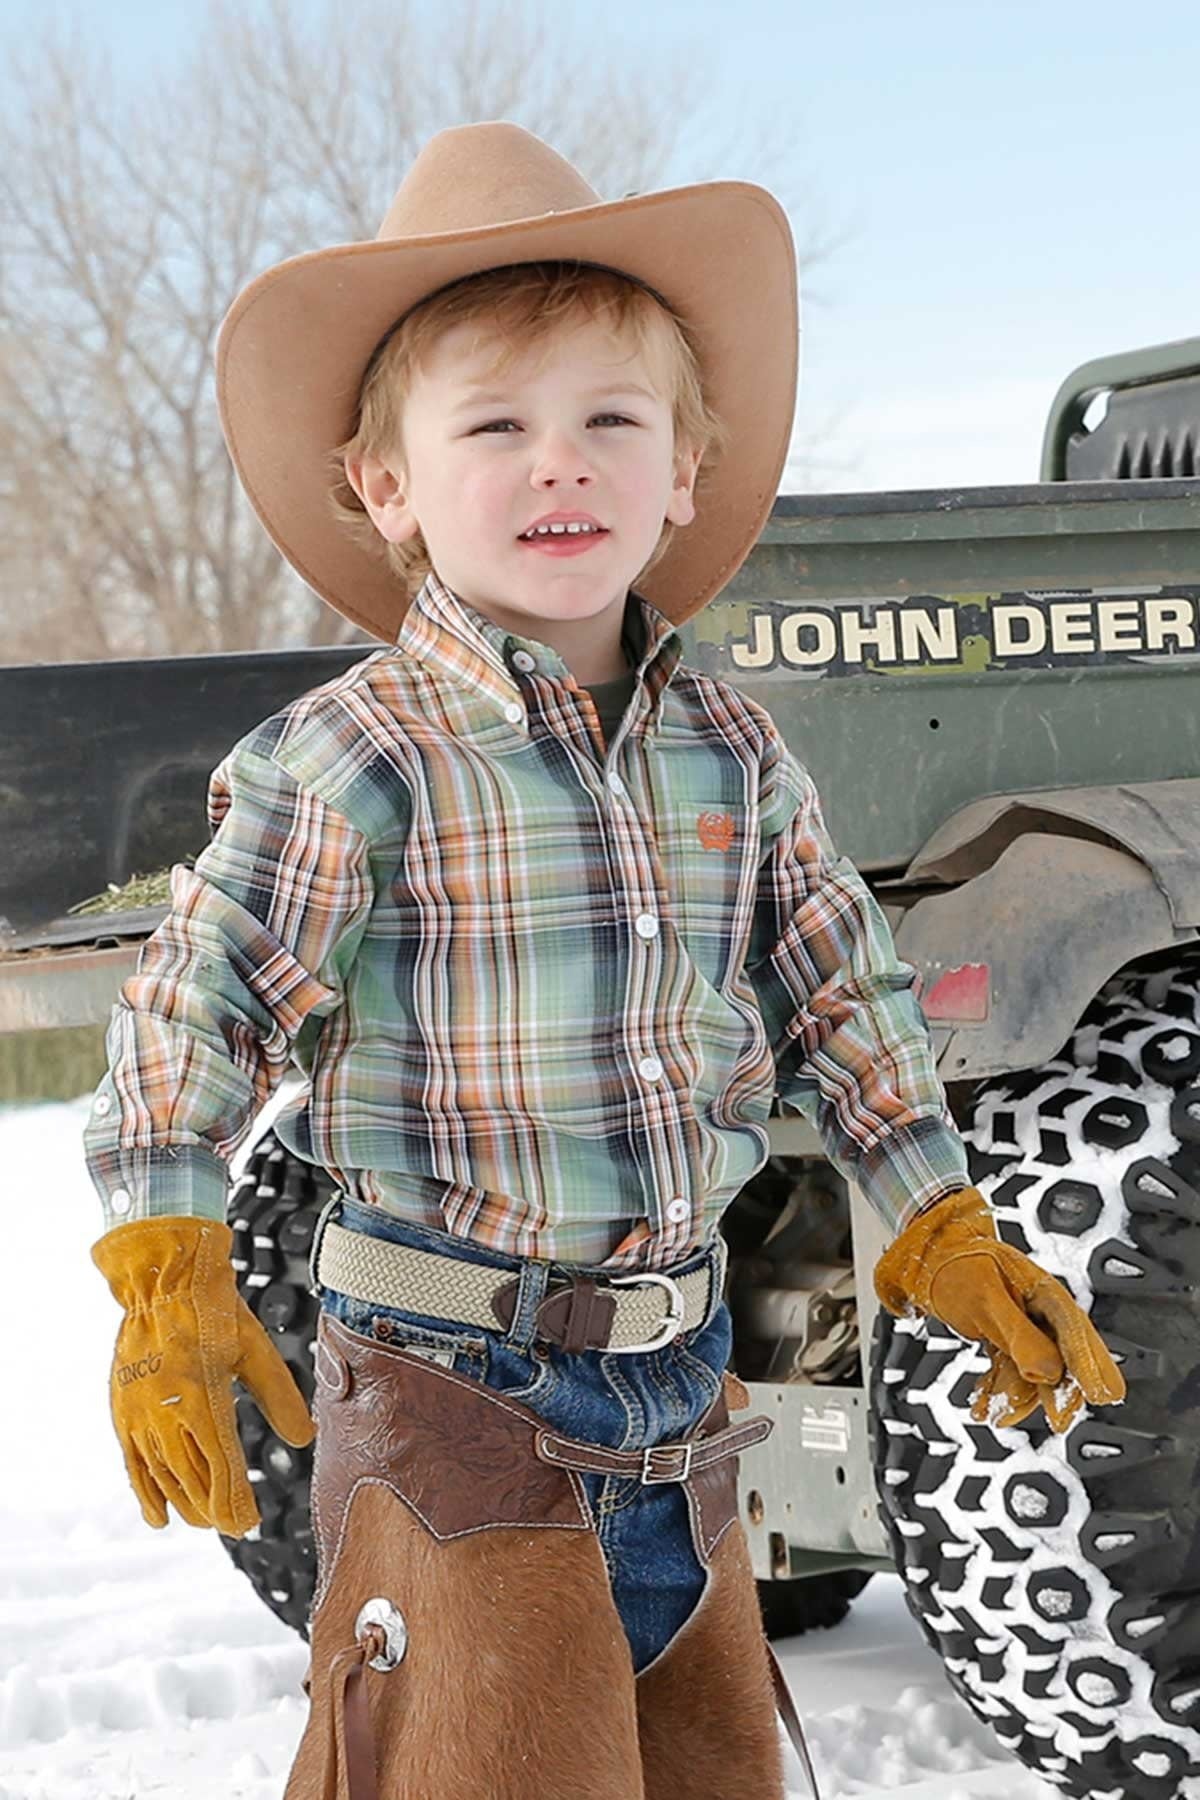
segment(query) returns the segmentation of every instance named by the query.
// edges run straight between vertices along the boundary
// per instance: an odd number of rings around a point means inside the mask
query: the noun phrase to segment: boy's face
[[[591,653],[610,634],[619,638],[626,592],[658,543],[664,520],[685,526],[695,517],[692,496],[699,456],[685,447],[677,459],[664,353],[646,356],[595,321],[570,324],[543,349],[541,367],[531,352],[495,381],[485,380],[496,349],[489,341],[472,348],[473,327],[457,325],[441,339],[410,387],[402,412],[401,443],[392,454],[347,465],[348,473],[381,534],[399,543],[421,530],[438,576],[472,607],[508,630],[552,644],[566,658],[576,644]],[[603,526],[603,534],[552,540],[550,548],[522,540],[522,534],[548,513],[585,514]]]

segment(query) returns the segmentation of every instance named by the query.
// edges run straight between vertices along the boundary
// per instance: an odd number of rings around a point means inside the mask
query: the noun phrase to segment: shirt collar
[[[396,648],[422,662],[427,668],[493,705],[508,719],[512,705],[525,706],[525,696],[518,678],[518,671],[566,682],[571,674],[558,652],[538,639],[513,634],[482,615],[451,590],[431,571],[407,610],[396,638]],[[650,718],[656,716],[659,697],[673,674],[682,654],[682,641],[676,627],[643,596],[631,589],[627,597],[623,642],[633,661],[637,685],[645,684]],[[533,659],[529,669],[517,657]]]

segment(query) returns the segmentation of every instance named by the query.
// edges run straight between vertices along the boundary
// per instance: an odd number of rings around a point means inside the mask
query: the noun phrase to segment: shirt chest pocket
[[[743,805],[706,804],[702,801],[681,806],[676,816],[667,860],[675,917],[689,955],[712,985],[722,986],[741,963],[753,910],[757,831],[751,812]]]

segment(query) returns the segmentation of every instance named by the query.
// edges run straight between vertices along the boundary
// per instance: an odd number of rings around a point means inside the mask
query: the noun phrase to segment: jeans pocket
[[[689,1396],[696,1409],[697,1419],[701,1418],[709,1409],[723,1385],[723,1374],[713,1370],[707,1362],[683,1346],[676,1346],[675,1372],[685,1382]]]
[[[536,1408],[539,1399],[545,1395],[555,1380],[553,1352],[541,1343],[525,1351],[497,1334],[488,1333],[488,1366],[485,1381],[489,1389],[516,1401],[527,1402]]]
[[[488,1378],[490,1333],[474,1327],[443,1322],[378,1303],[361,1300],[327,1289],[322,1292],[322,1309],[354,1331],[378,1343],[396,1347],[483,1382]]]
[[[732,1346],[732,1319],[727,1303],[722,1299],[707,1324],[690,1333],[680,1335],[665,1352],[676,1377],[685,1383],[698,1409],[697,1418],[707,1410],[722,1388]]]

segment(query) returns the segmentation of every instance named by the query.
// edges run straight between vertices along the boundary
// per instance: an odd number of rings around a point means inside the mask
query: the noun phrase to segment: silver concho
[[[391,1671],[400,1663],[406,1653],[408,1633],[404,1617],[389,1599],[378,1595],[368,1600],[358,1612],[354,1629],[356,1639],[361,1637],[366,1626],[375,1625],[383,1630],[387,1645],[383,1652],[369,1660],[368,1667],[383,1672]]]

